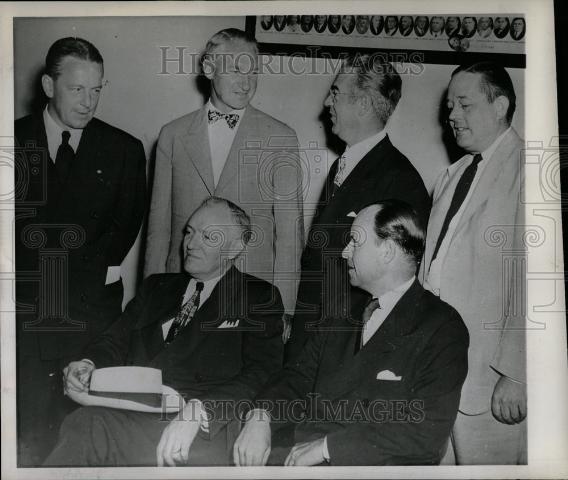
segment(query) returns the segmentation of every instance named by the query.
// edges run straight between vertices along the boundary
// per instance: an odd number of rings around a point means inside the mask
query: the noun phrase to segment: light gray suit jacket
[[[522,382],[526,378],[524,301],[525,275],[522,266],[524,260],[513,253],[523,251],[522,236],[524,225],[524,213],[521,197],[522,166],[524,142],[512,128],[505,136],[484,169],[459,221],[441,268],[440,298],[457,309],[468,328],[470,336],[469,371],[462,391],[460,411],[471,414],[486,412],[491,408],[491,395],[500,374]],[[433,251],[457,184],[468,164],[466,156],[446,169],[436,183],[428,229],[425,252],[419,276],[425,287],[429,288],[426,279],[432,260]]]
[[[300,259],[304,237],[303,214],[302,173],[296,133],[290,127],[249,105],[243,115],[217,186],[214,185],[205,106],[162,127],[158,142],[148,228],[144,275],[165,272],[180,272],[182,268],[182,243],[184,227],[190,215],[207,197],[214,195],[233,201],[250,215],[253,228],[253,237],[246,250],[244,270],[248,273],[269,281],[279,288],[287,314],[293,312],[300,269]]]

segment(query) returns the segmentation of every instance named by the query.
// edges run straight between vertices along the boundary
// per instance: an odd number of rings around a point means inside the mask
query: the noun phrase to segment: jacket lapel
[[[241,157],[245,148],[247,148],[247,140],[251,140],[248,136],[251,132],[255,132],[254,118],[254,109],[248,105],[245,111],[236,132],[223,169],[220,176],[218,184],[215,190],[216,195],[219,195],[228,184],[237,176]]]
[[[509,133],[504,137],[501,143],[495,151],[485,167],[473,192],[465,208],[456,228],[455,232],[459,231],[460,228],[467,223],[473,214],[480,209],[481,205],[491,197],[491,192],[497,193],[497,189],[500,183],[502,173],[509,161],[521,161],[518,159],[510,159],[511,154],[514,149],[520,147],[521,140],[512,128]]]
[[[194,124],[188,125],[185,133],[180,139],[190,161],[196,169],[201,180],[210,194],[213,195],[215,189],[209,142],[209,137],[206,116],[206,106],[203,106],[194,120]]]

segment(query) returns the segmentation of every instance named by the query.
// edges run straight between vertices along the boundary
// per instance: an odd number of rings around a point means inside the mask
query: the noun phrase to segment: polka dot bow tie
[[[230,129],[234,129],[237,124],[239,120],[239,114],[225,114],[218,111],[212,110],[208,110],[208,121],[210,124],[216,122],[221,119],[225,120]]]

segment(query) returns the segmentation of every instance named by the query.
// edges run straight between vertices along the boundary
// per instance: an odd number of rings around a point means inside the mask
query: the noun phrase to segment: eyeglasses
[[[338,90],[331,88],[330,87],[329,94],[329,95],[334,103],[337,101],[337,96],[340,95],[347,95],[352,96],[352,94],[350,93],[339,92]]]

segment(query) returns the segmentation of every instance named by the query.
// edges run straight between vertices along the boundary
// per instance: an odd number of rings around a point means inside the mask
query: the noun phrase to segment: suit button
[[[81,294],[80,298],[82,302],[86,302],[87,298],[87,295],[83,293],[84,294]]]
[[[199,382],[203,381],[203,379],[202,375],[196,373],[194,377],[197,382]]]
[[[96,219],[100,218],[99,217],[99,216],[98,212],[94,211],[92,212],[91,213],[91,218]]]
[[[82,255],[82,260],[86,262],[87,261],[89,260],[88,256],[86,255]]]

